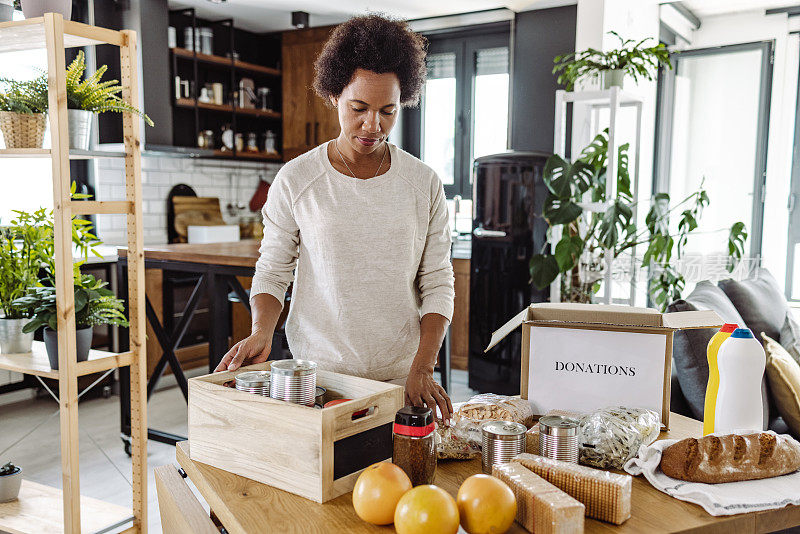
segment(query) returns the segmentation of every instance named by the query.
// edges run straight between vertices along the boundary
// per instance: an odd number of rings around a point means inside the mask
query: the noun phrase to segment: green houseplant
[[[10,462],[9,462],[0,467],[0,503],[9,502],[17,499],[20,490],[22,478],[22,469]]]
[[[32,80],[20,81],[0,78],[0,133],[2,133],[6,148],[42,148],[46,126],[46,114],[48,106],[47,81],[46,76]]]
[[[663,65],[672,68],[668,50],[662,42],[652,46],[644,46],[652,38],[647,38],[637,41],[623,38],[612,30],[610,33],[619,40],[619,48],[605,52],[593,48],[555,57],[553,73],[558,75],[558,83],[565,85],[567,90],[573,90],[577,81],[586,78],[596,78],[602,75],[605,89],[615,86],[622,86],[624,76],[628,75],[636,81],[643,80],[653,80],[659,66]]]
[[[88,357],[92,339],[92,327],[106,324],[128,327],[128,322],[123,312],[125,304],[106,288],[107,282],[97,279],[92,275],[80,273],[80,263],[75,263],[74,268],[74,296],[75,318],[77,333],[77,361],[85,361]],[[30,288],[27,294],[14,302],[16,306],[29,310],[32,318],[23,328],[23,332],[33,332],[44,326],[44,339],[48,356],[52,369],[58,369],[57,316],[56,289],[52,286],[39,286]]]
[[[18,298],[24,295],[28,288],[37,284],[40,270],[47,261],[53,237],[50,217],[45,209],[40,209],[32,213],[17,211],[15,219],[10,222],[9,226],[0,229],[0,309],[3,313],[3,317],[0,321],[0,353],[30,353],[33,334],[26,334],[22,330],[27,317],[27,311],[18,308],[12,303]]]
[[[655,194],[643,228],[639,228],[633,217],[633,209],[636,203],[631,191],[631,180],[628,167],[628,144],[620,145],[618,154],[619,162],[615,199],[606,199],[606,186],[608,143],[607,130],[597,136],[581,153],[575,161],[570,162],[556,155],[550,157],[545,165],[543,180],[548,190],[542,215],[549,225],[551,235],[554,228],[561,229],[561,238],[552,249],[533,256],[530,261],[531,279],[536,288],[544,289],[561,274],[562,300],[573,302],[591,302],[594,294],[599,290],[603,270],[608,263],[631,251],[636,245],[647,245],[640,266],[650,269],[648,292],[652,301],[662,310],[674,299],[679,298],[685,282],[674,263],[682,254],[690,233],[696,229],[703,209],[710,201],[702,187],[673,206],[669,205],[669,194]],[[743,223],[737,222],[729,229],[728,242],[729,265],[733,266],[742,257],[747,233]],[[584,210],[586,202],[608,202],[608,207],[601,213]],[[670,215],[679,214],[677,230],[672,232],[669,227]]]
[[[77,56],[67,68],[66,73],[66,81],[70,144],[70,148],[87,150],[89,146],[91,118],[92,114],[108,112],[129,112],[141,116],[149,126],[153,126],[152,120],[145,114],[122,100],[118,95],[123,89],[116,80],[100,81],[107,70],[107,65],[100,66],[91,76],[85,77],[86,65],[84,51],[79,51]]]

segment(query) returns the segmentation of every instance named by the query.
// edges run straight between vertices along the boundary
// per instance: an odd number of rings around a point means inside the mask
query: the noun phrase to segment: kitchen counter
[[[340,532],[356,533],[379,532],[393,532],[392,526],[380,527],[365,523],[357,517],[352,506],[352,493],[345,494],[324,504],[319,504],[300,497],[190,459],[188,442],[181,442],[176,449],[177,460],[228,532],[234,534],[269,532],[301,532],[305,534]],[[699,506],[675,499],[655,489],[642,477],[634,477],[632,492],[632,517],[620,526],[586,518],[585,533],[696,532],[769,532],[800,524],[800,505],[762,512],[716,517],[709,515]],[[439,463],[435,483],[455,496],[462,481],[473,474],[481,472],[480,459],[465,461],[444,461]],[[189,516],[191,509],[203,513],[195,497],[184,492],[180,511],[172,511],[170,506],[160,505],[163,524],[176,524],[176,514],[186,524],[200,525],[209,519],[201,515]],[[670,417],[672,427],[669,432],[662,432],[660,439],[678,439],[702,435],[702,423],[673,413]],[[515,521],[508,533],[522,533],[527,532]],[[173,485],[171,489],[178,492],[181,488]],[[171,465],[156,469],[174,469]],[[162,490],[158,500],[162,503]]]

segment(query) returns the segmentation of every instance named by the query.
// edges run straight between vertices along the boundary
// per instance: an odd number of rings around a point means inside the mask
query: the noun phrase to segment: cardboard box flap
[[[662,318],[664,326],[669,328],[676,329],[711,328],[720,328],[724,322],[718,314],[712,310],[701,310],[699,311],[694,311],[674,312],[663,314]]]
[[[581,323],[629,326],[662,327],[662,314],[655,309],[616,305],[587,304],[571,303],[538,303],[530,306],[530,312],[527,320],[536,321],[553,321],[571,323]]]
[[[493,333],[489,344],[486,348],[484,352],[488,352],[492,348],[510,333],[521,325],[526,320],[530,308],[525,308],[504,325]]]

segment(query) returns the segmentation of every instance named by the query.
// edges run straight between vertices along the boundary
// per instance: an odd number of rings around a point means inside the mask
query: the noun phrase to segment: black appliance
[[[550,291],[537,291],[530,281],[529,262],[532,255],[541,252],[546,245],[547,224],[541,216],[546,190],[542,177],[545,163],[550,154],[539,152],[511,152],[479,157],[474,163],[473,208],[473,231],[471,251],[469,330],[469,387],[477,391],[516,395],[520,393],[520,371],[521,333],[518,329],[489,351],[484,353],[493,332],[532,302],[540,302],[547,299]]]

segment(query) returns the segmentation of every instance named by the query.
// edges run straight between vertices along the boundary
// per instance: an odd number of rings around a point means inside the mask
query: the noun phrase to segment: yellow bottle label
[[[705,397],[704,409],[703,432],[704,436],[714,432],[715,424],[715,418],[716,402],[719,389],[719,371],[717,358],[719,349],[722,343],[731,336],[732,332],[725,332],[719,331],[710,339],[707,349],[707,355],[709,371],[709,377]]]

